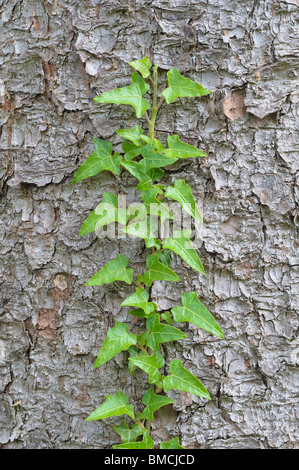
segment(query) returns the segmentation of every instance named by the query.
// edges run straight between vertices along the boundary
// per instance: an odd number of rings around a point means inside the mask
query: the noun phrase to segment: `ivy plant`
[[[158,97],[158,65],[153,66],[148,57],[128,63],[137,71],[132,74],[132,85],[106,92],[94,98],[95,103],[108,103],[133,106],[137,118],[146,118],[148,133],[139,125],[129,129],[120,129],[115,132],[123,139],[121,153],[113,151],[113,144],[98,138],[94,138],[94,151],[79,168],[73,179],[73,184],[104,171],[110,171],[116,175],[126,170],[138,180],[136,189],[140,191],[140,204],[126,209],[118,207],[118,196],[105,191],[102,201],[84,222],[80,231],[81,236],[96,231],[101,227],[117,222],[120,230],[129,236],[143,239],[149,252],[146,261],[146,268],[143,274],[136,274],[129,264],[129,260],[121,253],[111,260],[87,281],[86,286],[97,286],[118,281],[135,285],[135,292],[122,301],[121,306],[130,307],[129,313],[144,322],[145,331],[137,334],[129,330],[129,325],[118,321],[107,333],[106,338],[100,348],[94,367],[98,368],[124,350],[128,352],[128,368],[131,376],[138,367],[148,376],[149,388],[141,399],[143,410],[136,412],[132,403],[128,404],[129,398],[119,390],[115,395],[107,395],[106,399],[85,421],[90,421],[127,415],[127,419],[112,428],[121,437],[121,443],[112,447],[118,449],[152,449],[155,443],[150,435],[150,425],[156,411],[162,407],[173,403],[173,399],[166,395],[168,391],[173,389],[194,394],[210,401],[209,392],[197,377],[184,367],[181,359],[175,358],[169,363],[169,373],[165,376],[161,371],[165,365],[162,343],[185,340],[186,334],[177,328],[178,324],[188,322],[223,339],[223,332],[212,315],[200,301],[196,292],[182,292],[181,305],[174,306],[168,311],[159,311],[155,302],[151,301],[150,290],[154,281],[179,282],[180,278],[172,269],[172,253],[177,255],[200,275],[204,275],[204,268],[190,238],[191,230],[175,230],[171,236],[159,238],[158,226],[174,219],[165,202],[167,198],[180,204],[185,212],[196,221],[202,224],[202,218],[190,187],[182,178],[167,187],[158,183],[164,173],[164,169],[180,159],[206,157],[204,152],[189,144],[181,141],[178,135],[168,135],[166,146],[156,138],[155,124],[159,110],[164,103],[169,104],[179,98],[196,98],[212,93],[193,80],[182,76],[175,67],[167,72],[168,85]],[[160,449],[181,449],[178,436],[160,444]]]

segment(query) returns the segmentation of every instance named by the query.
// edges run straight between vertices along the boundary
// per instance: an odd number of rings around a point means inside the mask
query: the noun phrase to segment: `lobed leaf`
[[[196,220],[202,224],[203,220],[192,194],[190,186],[185,184],[185,180],[181,179],[174,182],[174,187],[170,186],[168,187],[164,197],[169,197],[179,202],[183,209]]]
[[[161,315],[161,318],[168,323],[170,324],[174,323],[172,321],[172,319],[171,315],[169,311],[165,311],[167,312],[163,312]]]
[[[152,216],[160,216],[162,225],[166,219],[173,219],[173,216],[165,204],[158,200],[156,196],[159,192],[159,189],[155,187],[142,191],[141,196],[146,208],[148,214]]]
[[[179,442],[179,438],[177,437],[174,438],[167,442],[162,441],[160,445],[160,449],[184,449],[184,447],[180,446]]]
[[[119,390],[116,395],[107,395],[106,400],[103,404],[87,417],[86,421],[98,420],[107,418],[111,416],[120,416],[126,414],[130,416],[133,420],[135,418],[134,414],[133,405],[127,405],[128,397]]]
[[[131,284],[133,279],[133,269],[127,268],[129,261],[124,255],[118,254],[115,259],[110,261],[99,271],[84,285],[89,286],[93,286],[100,285],[117,281],[123,281],[127,283],[127,284]]]
[[[144,220],[130,223],[127,227],[123,228],[122,231],[132,236],[145,239],[149,245],[149,242],[156,244],[153,240],[155,240],[155,235],[158,229],[158,223],[156,219],[152,217],[148,216]]]
[[[153,413],[162,407],[170,404],[174,403],[174,400],[168,397],[160,395],[155,394],[153,390],[154,389],[150,389],[143,395],[142,400],[143,404],[147,406],[146,407],[143,411],[142,413],[138,413],[137,419],[140,420],[140,419],[153,420]]]
[[[128,361],[141,369],[149,375],[149,383],[155,383],[160,384],[162,378],[160,373],[158,369],[164,366],[165,362],[161,354],[157,350],[152,356],[146,355],[139,355],[135,357],[130,357]]]
[[[171,389],[176,389],[184,392],[188,392],[210,400],[210,396],[208,392],[201,382],[190,372],[182,366],[182,361],[179,359],[174,359],[170,364],[169,368],[171,375],[164,377],[163,382],[163,388],[165,392],[169,391]]]
[[[128,219],[128,215],[126,210],[122,208],[118,208],[118,200],[117,196],[111,193],[104,192],[103,197],[103,202],[98,205],[95,210],[91,212],[91,213],[85,221],[82,226],[79,233],[80,236],[90,233],[96,230],[100,227],[109,224],[113,222],[118,222],[122,225],[126,225]]]
[[[123,142],[122,143],[122,148],[125,153],[124,156],[124,160],[126,161],[130,161],[134,159],[136,157],[142,154],[141,153],[141,152],[144,147],[143,145],[135,145],[134,143],[127,140]]]
[[[140,170],[145,173],[149,170],[153,168],[158,168],[167,166],[172,164],[177,161],[177,158],[172,158],[167,156],[160,153],[153,153],[150,144],[148,144],[142,148],[141,154],[144,158],[139,162]]]
[[[178,329],[171,326],[160,323],[160,317],[157,313],[149,317],[146,322],[146,327],[150,333],[146,340],[146,345],[153,350],[158,350],[160,344],[166,342],[180,340],[188,337],[183,332]]]
[[[143,133],[143,132],[142,128],[138,125],[134,125],[136,126],[132,129],[122,129],[116,130],[117,134],[118,134],[122,137],[133,142],[133,144],[137,146],[141,146],[141,141],[140,137]]]
[[[94,176],[98,174],[102,171],[107,170],[112,172],[117,175],[121,174],[120,173],[120,163],[122,159],[119,153],[112,154],[112,144],[103,140],[94,137],[95,150],[79,168],[76,173],[72,181],[73,184],[89,177]]]
[[[152,67],[152,63],[151,62],[146,55],[144,58],[140,60],[136,60],[131,62],[129,62],[129,65],[139,72],[140,72],[143,77],[144,78],[148,78],[146,77],[150,76],[150,68]]]
[[[107,334],[107,337],[102,346],[100,350],[94,366],[96,368],[104,364],[123,350],[127,350],[131,346],[137,344],[137,338],[135,334],[128,333],[128,325],[117,321],[116,326],[110,329]]]
[[[189,238],[190,234],[191,234],[191,230],[185,230],[181,231],[175,231],[173,239],[167,238],[163,244],[163,248],[171,249],[173,251],[177,254],[195,270],[203,274],[204,274],[204,269],[200,260]]]
[[[148,432],[144,432],[142,441],[125,443],[126,444],[120,444],[112,446],[114,450],[115,449],[152,449],[154,444],[154,442],[149,435]]]
[[[153,302],[148,302],[149,297],[149,293],[145,290],[141,288],[137,287],[136,288],[136,293],[130,296],[121,303],[121,306],[134,306],[140,308],[144,311],[145,315],[148,316],[157,308],[157,305]]]
[[[162,92],[162,96],[164,97],[167,104],[172,103],[176,98],[181,97],[197,97],[207,95],[212,93],[196,82],[188,78],[183,77],[177,69],[173,68],[167,72],[168,82],[168,87]]]
[[[121,424],[113,427],[113,429],[116,433],[120,435],[121,439],[121,442],[124,443],[135,442],[136,438],[144,434],[145,430],[137,423],[135,423],[131,429],[123,419]]]
[[[145,173],[141,171],[139,163],[138,163],[134,161],[124,161],[120,164],[135,177],[139,180],[139,184],[137,185],[136,189],[140,190],[144,190],[149,189],[152,187],[152,182],[150,177]]]
[[[204,152],[189,144],[181,142],[178,135],[172,135],[167,138],[168,146],[169,148],[164,150],[164,154],[169,157],[176,158],[181,158],[181,159],[193,157],[208,157]]]
[[[132,73],[132,84],[129,86],[112,90],[113,91],[106,92],[94,98],[94,101],[98,103],[112,103],[120,105],[122,104],[129,105],[133,106],[135,110],[137,118],[141,118],[146,110],[150,108],[150,105],[148,101],[141,97],[149,90],[149,85],[144,82],[144,81],[138,73]]]
[[[182,306],[173,307],[171,310],[173,314],[174,322],[184,322],[186,321],[194,324],[199,327],[220,337],[220,338],[224,338],[223,332],[219,326],[210,312],[206,308],[198,299],[198,294],[195,292],[189,292],[182,295]]]
[[[163,280],[175,282],[180,281],[180,278],[168,267],[163,264],[159,261],[159,254],[153,254],[148,256],[146,262],[147,268],[148,266],[148,271],[145,271],[143,275],[139,279],[148,287],[150,287],[154,281]]]

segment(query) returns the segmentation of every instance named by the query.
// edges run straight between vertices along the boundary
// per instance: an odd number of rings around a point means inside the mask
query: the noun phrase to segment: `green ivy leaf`
[[[194,248],[193,247],[189,238],[191,234],[191,230],[184,230],[182,231],[174,231],[174,238],[167,238],[164,243],[163,248],[171,249],[173,251],[177,254],[195,270],[204,275],[204,269],[200,260]]]
[[[87,417],[86,421],[98,420],[107,418],[111,416],[120,416],[125,414],[129,415],[133,419],[135,418],[134,414],[133,405],[127,405],[128,397],[119,390],[116,395],[106,395],[106,401],[90,415]]]
[[[183,332],[178,329],[171,326],[160,323],[160,317],[157,313],[149,317],[146,322],[146,326],[148,330],[151,334],[147,337],[146,341],[146,345],[153,350],[159,350],[159,344],[166,342],[180,340],[188,337]]]
[[[156,181],[163,177],[164,171],[160,168],[152,168],[147,171],[147,175],[151,178],[152,181]]]
[[[150,76],[150,69],[152,66],[152,64],[146,55],[144,58],[140,60],[136,60],[131,62],[129,62],[129,65],[139,72],[140,72],[143,77],[144,78],[148,78],[146,77]]]
[[[141,154],[144,158],[139,162],[140,170],[145,173],[149,170],[153,168],[158,168],[167,166],[173,164],[176,160],[177,162],[177,158],[171,158],[165,155],[158,153],[152,153],[151,145],[149,144],[148,144],[142,149]]]
[[[136,357],[129,357],[129,361],[141,369],[149,375],[149,383],[151,384],[153,383],[160,384],[162,378],[160,373],[158,369],[164,366],[165,362],[162,355],[157,351],[152,356],[146,355],[140,355],[140,354]]]
[[[179,438],[177,437],[174,438],[167,442],[162,441],[160,445],[160,449],[184,449],[184,447],[180,446],[179,442]]]
[[[194,324],[199,327],[220,337],[220,338],[224,338],[223,332],[211,314],[206,308],[198,299],[198,294],[195,292],[189,292],[182,295],[182,306],[173,307],[172,309],[173,317],[175,322],[184,322],[186,321]]]
[[[147,432],[144,432],[142,441],[126,443],[112,446],[114,450],[115,449],[152,449],[154,444],[154,442],[151,438]]]
[[[168,323],[170,324],[174,323],[172,321],[172,319],[171,315],[169,311],[165,311],[167,312],[163,312],[161,315],[161,318]]]
[[[202,217],[196,204],[189,185],[188,186],[182,178],[174,182],[174,187],[170,186],[168,187],[164,197],[169,197],[179,202],[183,209],[196,220],[201,223],[203,222]]]
[[[162,92],[162,96],[164,97],[167,104],[172,103],[176,98],[181,97],[197,97],[210,94],[211,92],[196,82],[182,76],[179,71],[175,68],[172,69],[167,72],[168,82],[168,87]]]
[[[165,250],[161,251],[160,250],[157,252],[159,256],[159,258],[162,264],[166,265],[167,267],[171,268],[171,250],[163,249]]]
[[[125,139],[132,141],[134,145],[139,146],[141,146],[141,141],[140,137],[143,133],[143,132],[142,128],[138,125],[134,125],[136,126],[132,129],[122,129],[116,130],[117,134],[118,134]]]
[[[173,216],[166,206],[166,205],[159,201],[156,197],[159,192],[159,188],[151,188],[143,191],[142,190],[141,197],[146,206],[147,214],[150,214],[152,216],[157,216],[161,218],[162,226],[166,218],[167,219],[173,219]]]
[[[141,308],[145,313],[146,316],[150,315],[157,307],[157,305],[153,302],[148,302],[149,297],[149,293],[145,290],[141,288],[137,287],[136,289],[136,293],[130,296],[121,303],[121,306],[133,306]]]
[[[210,396],[208,392],[201,382],[190,372],[182,366],[182,361],[179,359],[174,359],[170,364],[169,368],[171,375],[164,377],[163,382],[163,388],[165,392],[169,391],[171,389],[176,389],[184,392],[188,392],[210,400]]]
[[[132,310],[131,309],[128,313],[139,318],[147,318],[148,314],[147,316],[143,309],[139,308],[136,309]]]
[[[143,395],[142,400],[143,404],[147,406],[146,407],[143,411],[142,413],[138,413],[137,420],[141,420],[139,419],[154,420],[153,413],[162,407],[170,404],[174,403],[174,400],[168,397],[160,395],[155,394],[153,390],[154,389],[150,389]]]
[[[94,366],[96,368],[104,364],[123,350],[127,350],[131,346],[137,344],[137,338],[135,334],[128,333],[128,325],[117,321],[116,326],[110,329],[107,334],[107,337],[102,346],[100,350]]]
[[[128,218],[126,209],[118,208],[118,199],[116,195],[104,191],[103,198],[103,202],[99,204],[96,208],[88,217],[83,224],[80,231],[79,235],[82,236],[86,234],[90,233],[94,231],[100,227],[114,222],[118,222],[122,225],[126,225]]]
[[[180,281],[180,278],[168,267],[163,264],[159,261],[159,254],[153,254],[148,256],[146,262],[147,268],[148,266],[148,271],[145,271],[143,275],[139,279],[148,287],[150,287],[154,281],[161,280],[171,281],[175,282]]]
[[[139,352],[138,348],[134,346],[130,346],[127,351],[128,351],[130,357],[134,357],[138,356]],[[130,362],[129,361],[128,366],[129,375],[132,376],[136,368],[136,366]]]
[[[143,145],[136,145],[132,142],[130,142],[127,140],[123,142],[122,143],[122,148],[125,153],[124,156],[124,160],[126,161],[130,161],[134,159],[136,157],[142,154],[141,153],[141,152],[144,147]]]
[[[116,433],[120,435],[121,439],[121,442],[124,443],[135,442],[136,438],[144,434],[145,430],[137,423],[135,423],[131,429],[123,419],[121,424],[113,427],[113,429]]]
[[[161,241],[153,237],[154,238],[145,238],[145,244],[147,248],[149,248],[156,247],[154,248],[159,249],[161,244]]]
[[[106,92],[94,98],[94,101],[98,103],[109,103],[129,105],[134,106],[137,118],[141,118],[146,110],[150,108],[150,105],[148,101],[141,97],[149,90],[149,85],[144,82],[144,81],[138,73],[132,73],[132,84],[129,86],[112,90],[113,91]]]
[[[139,163],[138,163],[134,161],[124,161],[120,163],[126,170],[130,172],[133,176],[139,180],[139,185],[135,188],[139,190],[143,190],[150,189],[152,186],[152,182],[150,177],[145,173],[140,170],[140,168]]]
[[[116,281],[123,281],[128,284],[132,284],[133,269],[130,268],[126,269],[128,265],[129,261],[124,255],[118,254],[115,259],[110,261],[99,271],[84,285],[89,286],[95,286],[113,282]]]
[[[170,157],[175,158],[181,158],[181,159],[193,157],[208,157],[204,152],[189,144],[181,142],[178,135],[172,135],[167,138],[168,146],[169,148],[164,150],[164,154]]]
[[[110,171],[117,175],[121,174],[120,173],[120,163],[122,159],[119,153],[115,153],[112,156],[112,144],[103,140],[94,137],[95,150],[79,168],[76,173],[72,181],[73,184],[78,182],[89,177],[94,176],[105,170]]]
[[[155,239],[155,235],[158,229],[158,224],[157,220],[152,217],[148,217],[144,220],[130,223],[127,227],[123,228],[122,231],[132,236],[145,239],[149,241]]]

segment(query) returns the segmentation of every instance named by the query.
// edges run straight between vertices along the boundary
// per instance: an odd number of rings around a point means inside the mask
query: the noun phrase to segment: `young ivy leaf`
[[[124,443],[125,444],[112,445],[113,449],[152,449],[154,444],[154,442],[149,435],[147,431],[146,430],[143,434],[143,441]]]
[[[149,297],[149,293],[145,290],[141,288],[137,287],[136,289],[136,293],[130,296],[121,303],[121,306],[134,306],[140,308],[144,311],[145,315],[148,316],[155,310],[156,310],[157,306],[154,302],[148,302]]]
[[[180,281],[180,278],[176,275],[174,271],[160,262],[158,254],[153,254],[148,256],[146,262],[147,268],[148,266],[148,271],[145,271],[143,275],[139,277],[139,282],[143,282],[148,287],[150,287],[154,281],[161,280],[171,281],[175,282]]]
[[[159,259],[161,262],[163,264],[170,268],[171,268],[171,250],[164,249],[163,251],[158,251]]]
[[[88,177],[94,176],[100,173],[101,171],[106,170],[110,171],[117,175],[121,174],[120,173],[120,163],[122,159],[119,153],[112,154],[112,144],[103,140],[94,137],[95,150],[79,168],[76,173],[72,181],[73,184],[78,182]]]
[[[174,187],[170,186],[168,187],[164,197],[169,197],[174,200],[178,201],[184,210],[196,220],[201,223],[203,222],[202,217],[196,204],[189,185],[187,185],[183,179],[175,180]]]
[[[143,78],[147,78],[150,74],[150,69],[152,66],[152,64],[146,55],[144,58],[140,60],[136,60],[131,62],[129,62],[129,65],[139,72],[140,72],[143,77]]]
[[[171,375],[164,377],[163,382],[163,388],[165,392],[169,391],[171,389],[176,389],[184,392],[188,392],[210,400],[210,396],[208,392],[201,382],[190,372],[182,366],[182,361],[179,359],[175,359],[170,363],[169,370]]]
[[[147,171],[147,174],[151,179],[153,181],[159,180],[163,176],[164,172],[161,168],[152,168]]]
[[[153,390],[154,389],[150,389],[143,395],[142,400],[143,404],[147,406],[146,407],[143,411],[142,413],[138,413],[137,419],[140,420],[140,419],[153,420],[153,413],[162,407],[170,404],[174,403],[174,400],[168,397],[160,395],[155,394]]]
[[[175,231],[173,239],[167,238],[163,244],[163,248],[171,249],[173,251],[177,254],[195,270],[204,275],[204,269],[200,260],[197,254],[190,241],[189,237],[191,234],[191,230],[184,230],[182,231]]]
[[[89,286],[95,286],[113,282],[116,281],[123,281],[128,284],[132,284],[133,269],[127,268],[129,261],[124,255],[118,254],[115,259],[110,261],[99,271],[84,285]]]
[[[211,314],[206,308],[198,299],[198,294],[195,292],[189,292],[182,295],[182,306],[173,307],[171,310],[173,314],[174,322],[184,322],[186,321],[194,324],[199,327],[220,337],[220,338],[224,338],[223,332]]]
[[[173,323],[171,315],[169,311],[165,311],[167,312],[163,312],[161,315],[161,318],[168,323],[171,324]]]
[[[130,172],[133,176],[139,180],[139,184],[137,185],[136,189],[140,190],[144,190],[149,189],[152,187],[152,183],[151,179],[146,173],[142,172],[138,163],[134,161],[125,161],[121,162],[121,164],[126,170]]]
[[[176,160],[177,162],[177,158],[171,158],[167,156],[163,155],[159,153],[152,153],[151,150],[151,145],[147,144],[142,150],[141,154],[144,158],[139,162],[140,170],[145,173],[152,168],[158,168],[167,166],[173,164]]]
[[[152,216],[159,216],[161,219],[161,224],[163,224],[166,218],[172,220],[173,216],[165,204],[158,200],[156,197],[159,192],[158,188],[153,187],[147,190],[142,190],[141,197],[144,203],[148,214]]]
[[[116,395],[106,395],[106,401],[90,415],[87,417],[86,421],[98,420],[107,418],[111,416],[120,416],[125,414],[129,415],[133,419],[135,418],[134,414],[133,405],[127,405],[128,397],[119,390]]]
[[[172,135],[167,138],[168,146],[169,148],[164,150],[164,154],[169,157],[176,158],[181,158],[181,159],[193,157],[208,157],[204,152],[189,144],[181,142],[178,135]]]
[[[133,142],[136,146],[140,146],[141,145],[141,141],[140,137],[143,133],[143,132],[142,128],[138,125],[137,125],[132,129],[124,129],[116,130],[117,134],[118,134],[122,137]]]
[[[137,338],[135,334],[128,333],[128,325],[117,321],[116,326],[110,329],[107,334],[107,337],[102,346],[100,350],[94,366],[96,368],[104,364],[123,350],[127,350],[131,346],[137,344]]]
[[[160,373],[158,369],[164,366],[165,362],[163,357],[157,350],[152,356],[141,354],[135,357],[130,357],[128,361],[141,369],[149,375],[149,383],[161,384],[161,380],[162,378]]]
[[[159,348],[159,344],[166,342],[179,340],[187,338],[187,337],[183,332],[178,329],[171,326],[160,323],[160,318],[158,314],[155,314],[150,316],[147,320],[146,325],[147,328],[150,333],[146,340],[146,345],[156,352]]]
[[[168,82],[168,87],[162,92],[162,96],[164,97],[167,104],[172,103],[176,98],[181,97],[197,97],[210,94],[211,92],[196,82],[182,76],[179,71],[175,68],[172,69],[167,72]]]
[[[103,198],[103,202],[99,204],[96,208],[88,217],[83,224],[79,233],[80,236],[90,233],[96,230],[100,227],[109,224],[113,222],[118,222],[122,225],[126,225],[128,219],[128,215],[126,210],[122,208],[118,208],[118,199],[116,195],[104,191]]]
[[[141,221],[135,222],[130,223],[127,227],[123,228],[122,231],[134,237],[142,238],[153,243],[154,238],[155,240],[155,235],[158,229],[158,223],[156,219],[152,217],[148,216],[148,217]]]
[[[174,438],[167,442],[162,441],[160,445],[160,449],[184,449],[184,447],[180,446],[179,442],[179,438],[177,437]]]
[[[134,143],[127,140],[123,142],[122,143],[122,148],[125,153],[124,156],[124,160],[126,161],[130,161],[141,154],[141,152],[144,147],[143,145],[135,145]]]
[[[120,435],[122,444],[124,443],[135,442],[136,438],[144,434],[145,430],[145,429],[141,427],[138,423],[135,423],[131,429],[123,419],[121,424],[113,427],[113,429],[116,433]]]
[[[144,82],[144,81],[138,73],[132,73],[132,84],[129,86],[112,90],[113,91],[106,92],[94,98],[94,101],[98,103],[112,103],[120,105],[122,104],[134,106],[137,118],[141,118],[146,110],[150,108],[150,105],[148,101],[141,97],[149,90],[149,85]]]

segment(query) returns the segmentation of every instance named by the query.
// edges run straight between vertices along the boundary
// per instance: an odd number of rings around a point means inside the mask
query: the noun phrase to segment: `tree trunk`
[[[176,66],[182,74],[213,90],[213,94],[198,100],[182,99],[162,108],[157,118],[157,136],[164,144],[169,133],[179,134],[182,141],[198,146],[208,154],[208,159],[187,159],[165,171],[164,182],[170,185],[176,177],[186,179],[202,209],[205,223],[198,249],[207,276],[199,275],[174,258],[174,269],[182,279],[179,287],[158,281],[152,290],[152,300],[165,310],[179,303],[182,291],[197,291],[202,302],[210,309],[224,332],[224,341],[194,327],[185,328],[189,339],[164,346],[167,362],[176,357],[204,383],[212,397],[210,402],[186,393],[169,392],[176,404],[160,410],[151,432],[156,443],[178,435],[183,446],[190,448],[298,448],[297,410],[299,348],[296,297],[298,293],[298,186],[298,136],[295,129],[298,116],[298,81],[295,69],[299,43],[296,28],[297,0],[213,0],[105,0],[0,0],[1,60],[0,91],[0,186],[2,191],[0,238],[1,307],[0,314],[0,448],[110,448],[119,441],[110,424],[120,423],[120,418],[86,423],[85,419],[108,395],[120,390],[138,404],[146,385],[146,376],[140,371],[129,377],[126,352],[94,371],[94,360],[109,328],[118,320],[132,325],[132,316],[119,304],[135,289],[121,282],[99,287],[84,287],[86,281],[120,251],[130,259],[130,266],[142,273],[146,256],[143,240],[98,238],[94,234],[78,237],[81,224],[100,201],[104,191],[125,195],[130,203],[136,198],[135,179],[123,171],[118,178],[107,171],[72,186],[71,181],[77,168],[93,150],[93,136],[109,140],[120,150],[121,139],[114,130],[138,124],[132,107],[94,104],[93,96],[131,83],[129,61],[147,56],[162,69],[160,73],[166,85],[166,70]]]

